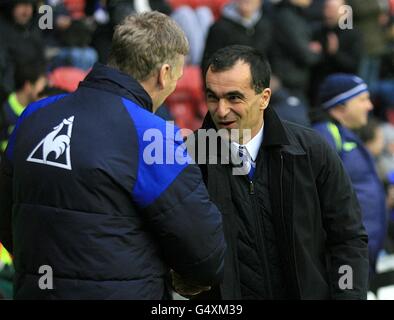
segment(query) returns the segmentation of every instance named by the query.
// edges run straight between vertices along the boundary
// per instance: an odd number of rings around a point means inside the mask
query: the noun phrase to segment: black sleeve
[[[324,228],[327,235],[327,244],[332,297],[334,299],[366,299],[368,288],[368,272],[369,268],[368,253],[368,237],[365,229],[362,223],[361,212],[356,196],[351,184],[350,180],[343,167],[340,159],[336,153],[323,139],[319,137],[319,150],[313,150],[321,156],[319,160],[322,165],[319,173],[317,177],[317,184],[319,195]],[[342,266],[350,266],[352,273],[352,289],[344,289],[340,287],[340,280],[343,275],[339,271]]]
[[[350,73],[358,73],[358,68],[361,60],[362,48],[363,50],[362,41],[362,37],[357,31],[353,30],[347,30],[347,36],[344,40],[343,47],[340,47],[337,53],[329,58],[333,60],[338,65],[340,69],[345,70]]]

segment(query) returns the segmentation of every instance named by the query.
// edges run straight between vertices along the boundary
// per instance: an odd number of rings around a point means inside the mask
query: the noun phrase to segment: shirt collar
[[[240,146],[241,146],[245,147],[249,154],[252,160],[255,162],[257,158],[259,150],[263,140],[264,132],[264,124],[263,124],[260,129],[258,133],[247,143],[245,145],[241,145],[235,142],[232,142],[232,145],[238,150]]]

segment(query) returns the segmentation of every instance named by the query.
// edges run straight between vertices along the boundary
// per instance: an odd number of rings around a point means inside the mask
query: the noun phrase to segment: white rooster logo
[[[45,164],[71,170],[70,151],[70,142],[72,131],[74,116],[72,116],[67,119],[63,119],[61,123],[53,128],[53,130],[42,139],[40,143],[36,146],[27,159],[27,161]],[[66,163],[57,162],[48,160],[49,155],[53,152],[55,153],[55,160],[58,160],[61,155],[66,152]],[[59,134],[65,126],[67,126],[67,134]],[[42,156],[40,157],[36,153],[42,146]]]

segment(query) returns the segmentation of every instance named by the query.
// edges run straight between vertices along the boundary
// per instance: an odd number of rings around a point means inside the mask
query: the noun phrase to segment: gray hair
[[[133,77],[139,81],[143,81],[147,79],[164,63],[172,64],[177,55],[187,55],[189,48],[187,39],[181,28],[169,17],[156,11],[127,16],[115,29],[108,64]]]

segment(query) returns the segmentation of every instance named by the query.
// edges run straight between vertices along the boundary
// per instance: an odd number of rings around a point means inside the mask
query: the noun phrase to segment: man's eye
[[[211,101],[217,101],[218,100],[217,97],[211,94],[207,94],[207,99]]]
[[[234,95],[232,96],[230,96],[228,97],[229,101],[234,101],[232,102],[239,101],[241,100],[241,97]]]

